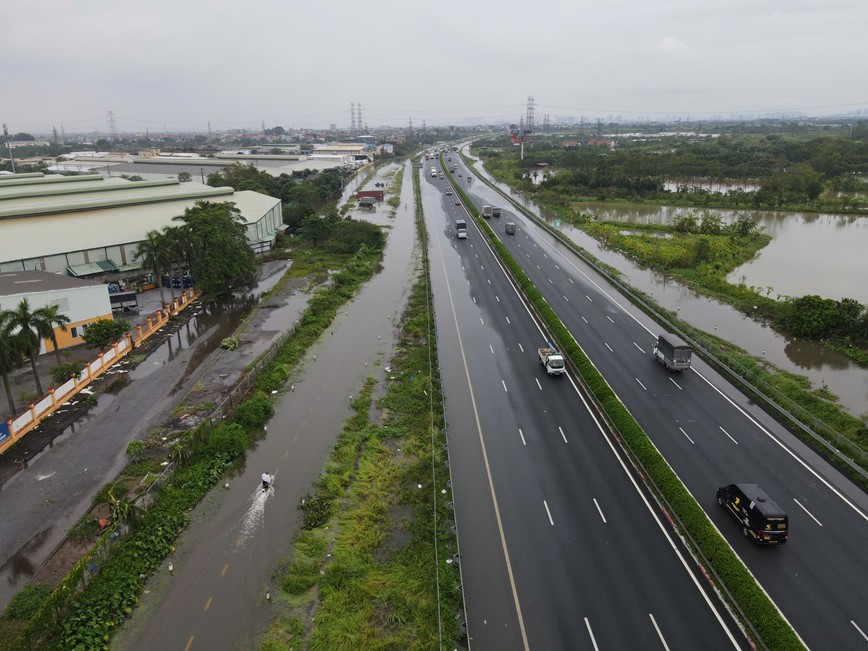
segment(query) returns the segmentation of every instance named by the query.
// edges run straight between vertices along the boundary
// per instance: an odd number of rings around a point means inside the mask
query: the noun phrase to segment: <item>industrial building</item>
[[[34,174],[0,175],[0,272],[38,270],[103,280],[127,277],[141,268],[141,262],[135,258],[135,250],[148,232],[179,224],[173,220],[200,201],[234,203],[247,223],[247,238],[256,252],[269,251],[277,234],[283,227],[280,199],[250,191],[235,191],[230,187],[212,187],[194,182],[179,183],[177,178],[134,182],[119,178],[106,178],[99,174],[68,176]]]
[[[28,301],[31,311],[44,307],[57,306],[59,313],[69,318],[65,331],[59,328],[54,328],[59,349],[82,343],[82,337],[88,325],[100,319],[112,319],[112,312],[109,294],[106,285],[73,277],[39,271],[20,271],[0,274],[0,310],[15,310],[23,298]],[[53,351],[53,343],[49,340],[43,340],[41,353]]]

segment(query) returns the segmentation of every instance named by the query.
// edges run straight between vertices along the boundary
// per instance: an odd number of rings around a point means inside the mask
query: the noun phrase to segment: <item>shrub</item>
[[[242,403],[236,408],[233,414],[233,421],[248,430],[253,430],[262,426],[274,413],[274,409],[270,400],[264,395],[260,393],[255,395]]]
[[[5,618],[25,620],[30,619],[53,591],[53,588],[47,585],[34,583],[27,585],[18,592],[11,600],[5,612]]]
[[[81,361],[67,361],[51,369],[50,375],[55,385],[60,385],[67,381],[73,375],[77,376],[85,367],[85,363]]]

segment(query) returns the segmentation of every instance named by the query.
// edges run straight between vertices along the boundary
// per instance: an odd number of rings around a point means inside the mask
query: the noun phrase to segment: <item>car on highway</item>
[[[453,193],[451,188],[447,188],[445,192],[445,193],[447,196],[451,196]]]
[[[760,544],[774,545],[786,543],[788,538],[788,516],[757,484],[739,483],[718,488],[716,496],[719,505],[726,510],[742,525],[744,536]]]
[[[462,205],[461,204],[460,200],[458,199],[455,200],[455,205],[458,206]]]

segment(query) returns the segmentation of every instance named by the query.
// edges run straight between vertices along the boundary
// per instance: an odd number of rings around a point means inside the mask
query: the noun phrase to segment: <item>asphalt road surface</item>
[[[868,649],[868,564],[865,560],[868,538],[868,497],[844,476],[780,426],[699,359],[688,372],[672,374],[651,358],[651,347],[661,329],[631,305],[589,267],[515,211],[503,198],[479,181],[472,186],[475,202],[504,206],[503,216],[518,223],[518,234],[510,238],[493,222],[496,232],[603,375],[719,529],[810,648]],[[790,515],[790,538],[787,545],[774,548],[758,547],[742,537],[741,527],[716,504],[715,491],[718,486],[738,482],[759,483]]]
[[[600,648],[741,649],[741,640],[673,539],[659,513],[611,443],[570,377],[548,378],[538,361],[536,350],[546,340],[473,224],[467,241],[454,239],[454,221],[462,209],[444,191],[448,181],[425,177],[422,198],[431,240],[432,278],[437,316],[439,356],[444,385],[453,485],[471,649],[596,649]]]

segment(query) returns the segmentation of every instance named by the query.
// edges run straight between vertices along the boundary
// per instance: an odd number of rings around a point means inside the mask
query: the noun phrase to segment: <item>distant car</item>
[[[461,204],[460,200],[458,199],[455,200],[455,205],[458,206],[462,205]]]
[[[453,194],[451,188],[447,188],[445,194],[448,195],[448,196]]]
[[[460,173],[458,173],[458,176],[460,177],[463,175]]]

